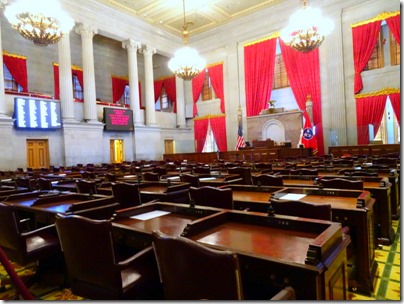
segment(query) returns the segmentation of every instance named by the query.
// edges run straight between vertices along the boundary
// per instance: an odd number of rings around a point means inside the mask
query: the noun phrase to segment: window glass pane
[[[20,92],[22,91],[22,87],[18,84],[12,76],[5,64],[3,64],[4,78],[4,84],[5,90],[17,91]]]
[[[83,100],[83,91],[78,79],[79,78],[75,75],[74,74],[72,78],[73,82],[73,97],[77,99]]]

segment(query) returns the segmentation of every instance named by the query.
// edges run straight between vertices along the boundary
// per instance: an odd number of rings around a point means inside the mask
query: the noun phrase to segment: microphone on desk
[[[257,181],[257,184],[258,190],[261,190],[261,187],[262,185],[260,181]]]
[[[190,199],[190,207],[193,208],[195,207],[195,201],[192,199]]]
[[[275,212],[271,204],[270,204],[267,211],[268,212],[267,216],[268,214],[268,217],[272,217],[275,216]]]

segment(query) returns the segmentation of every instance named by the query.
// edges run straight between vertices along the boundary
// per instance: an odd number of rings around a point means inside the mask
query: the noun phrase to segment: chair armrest
[[[154,258],[154,250],[152,246],[149,246],[130,257],[130,258],[120,261],[116,264],[119,268],[123,269],[127,267],[128,265],[136,267],[136,265],[141,266],[147,265],[148,261],[148,259],[153,258]]]
[[[270,299],[272,302],[272,300],[276,301],[283,300],[296,300],[295,290],[291,286],[287,286]]]
[[[46,226],[32,230],[27,232],[23,232],[21,235],[25,237],[29,236],[33,234],[37,234],[39,232],[44,232],[55,233],[56,236],[57,231],[55,225],[53,224]]]

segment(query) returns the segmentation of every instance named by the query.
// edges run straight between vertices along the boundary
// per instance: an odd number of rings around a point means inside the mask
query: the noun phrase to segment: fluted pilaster
[[[130,98],[130,106],[134,113],[134,125],[142,125],[141,121],[140,108],[139,90],[138,81],[138,69],[137,56],[137,52],[141,47],[141,43],[133,40],[132,38],[122,42],[122,48],[127,49],[128,55],[128,66],[129,64],[128,70],[129,76]]]
[[[93,39],[94,35],[98,33],[97,29],[91,26],[82,24],[75,28],[76,33],[80,34],[82,39],[82,49],[83,71],[83,76],[84,86],[83,90],[84,100],[84,121],[94,122],[98,121],[97,119],[96,102],[96,94],[95,79],[94,62],[93,43]]]

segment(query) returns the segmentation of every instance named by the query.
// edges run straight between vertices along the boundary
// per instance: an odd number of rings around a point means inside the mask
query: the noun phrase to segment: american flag
[[[243,135],[242,124],[241,118],[240,120],[239,118],[238,127],[238,132],[237,141],[236,145],[235,150],[239,150],[240,147],[245,147],[245,143]]]

